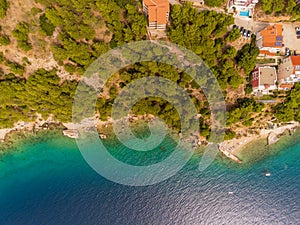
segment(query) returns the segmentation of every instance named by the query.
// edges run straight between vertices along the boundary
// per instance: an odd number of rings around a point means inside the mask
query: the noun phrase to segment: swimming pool
[[[241,16],[249,17],[250,15],[250,11],[249,10],[247,11],[240,11],[239,14]]]

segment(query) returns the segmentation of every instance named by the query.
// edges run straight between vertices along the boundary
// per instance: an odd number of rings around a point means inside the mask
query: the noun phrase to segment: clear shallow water
[[[106,180],[93,171],[84,161],[73,140],[58,136],[31,143],[27,141],[18,147],[17,151],[3,155],[0,161],[0,224],[96,224],[126,224],[130,225],[143,224],[300,224],[300,143],[296,144],[249,167],[241,167],[218,158],[203,174],[197,170],[199,157],[195,156],[182,171],[175,176],[159,184],[145,187],[135,187],[123,186]],[[110,147],[120,155],[128,160],[128,156],[118,145],[114,144]],[[266,171],[272,172],[270,177],[265,176]]]

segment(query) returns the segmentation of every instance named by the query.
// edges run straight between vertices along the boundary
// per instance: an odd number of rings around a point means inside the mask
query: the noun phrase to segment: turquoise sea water
[[[19,145],[15,150],[5,154],[0,159],[0,225],[13,224],[102,224],[126,224],[130,225],[141,224],[262,224],[300,224],[300,143],[295,140],[292,146],[283,145],[285,149],[250,166],[238,166],[219,157],[206,171],[201,172],[197,169],[200,156],[196,156],[174,177],[155,185],[143,187],[135,187],[125,186],[111,182],[100,176],[89,167],[83,159],[73,140],[55,135],[32,141],[28,140]],[[125,159],[129,160],[129,156],[124,148],[116,144],[111,144],[112,151]],[[270,177],[265,176],[266,171],[271,173]],[[173,146],[168,141],[165,146]]]

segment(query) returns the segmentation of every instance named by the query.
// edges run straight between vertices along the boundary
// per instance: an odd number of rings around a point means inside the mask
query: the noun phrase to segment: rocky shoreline
[[[41,130],[57,129],[60,128],[63,135],[74,139],[78,138],[80,129],[84,129],[87,130],[95,127],[98,131],[100,139],[106,139],[109,132],[112,132],[112,125],[114,121],[111,118],[107,121],[102,121],[98,119],[88,118],[83,121],[79,124],[71,123],[73,122],[66,123],[62,123],[58,121],[54,121],[51,116],[45,120],[39,114],[35,122],[20,122],[16,123],[14,127],[5,129],[0,129],[0,141],[5,143],[7,135],[14,133],[23,132],[23,131],[35,133]],[[268,145],[272,145],[278,142],[283,135],[288,131],[290,135],[300,126],[298,122],[291,122],[286,124],[275,127],[272,129],[264,129],[260,130],[259,134],[249,134],[241,138],[235,138],[231,140],[224,141],[218,145],[221,153],[229,159],[239,163],[243,162],[238,156],[239,151],[240,151],[250,143],[257,141],[259,139],[266,138]],[[125,118],[133,124],[142,121],[151,121],[155,116],[129,116]],[[201,140],[201,136],[195,134],[191,136],[190,140],[193,145],[193,148],[197,148],[199,146],[207,144],[205,141]],[[178,136],[180,139],[180,132]]]
[[[288,123],[279,125],[278,126],[274,126],[273,129],[264,129],[260,130],[259,134],[248,134],[245,136],[237,139],[237,138],[231,140],[225,141],[219,144],[219,150],[228,158],[238,163],[242,163],[242,161],[238,156],[240,151],[244,149],[247,145],[256,141],[260,139],[265,139],[267,140],[267,144],[268,146],[272,145],[276,143],[280,140],[282,136],[288,132],[290,134],[294,133],[300,126],[299,122],[295,122],[293,121]]]
[[[0,129],[0,142],[5,142],[8,135],[15,133],[24,132],[36,133],[37,132],[43,130],[57,129],[59,128],[64,129],[64,127],[61,122],[60,122],[53,120],[52,116],[49,116],[46,120],[42,118],[42,116],[38,114],[37,119],[33,122],[28,122],[20,121],[16,123],[15,123],[13,128],[10,128]]]

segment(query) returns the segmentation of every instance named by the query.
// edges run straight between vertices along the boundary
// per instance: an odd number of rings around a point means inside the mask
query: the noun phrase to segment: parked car
[[[296,27],[295,29],[296,31],[300,31],[300,27]]]
[[[241,27],[240,30],[241,34],[243,34],[244,28],[245,27]]]
[[[243,34],[244,37],[246,37],[248,32],[248,30],[244,29]]]
[[[251,36],[251,31],[248,30],[247,34],[247,38],[250,38]]]
[[[297,39],[300,39],[300,36],[297,36]]]
[[[288,48],[286,48],[286,56],[290,56],[291,54],[290,49]]]
[[[300,31],[297,31],[296,34],[299,35],[300,35]]]

